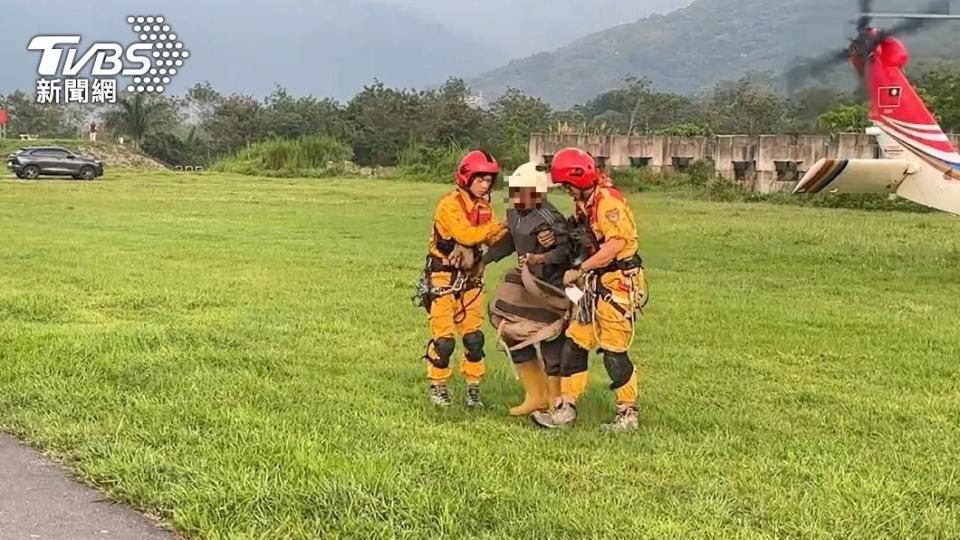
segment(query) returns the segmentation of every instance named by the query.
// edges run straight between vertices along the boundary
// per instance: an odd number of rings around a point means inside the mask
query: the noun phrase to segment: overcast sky
[[[512,59],[563,46],[584,35],[688,4],[689,0],[249,0],[167,0],[150,2],[141,0],[3,0],[6,16],[0,17],[0,94],[19,89],[34,91],[39,54],[25,50],[30,38],[36,34],[81,33],[84,47],[95,39],[128,43],[137,39],[125,21],[128,15],[163,15],[192,54],[169,86],[175,93],[206,79],[223,91],[264,95],[278,83],[292,92],[346,100],[376,77],[393,86],[422,87],[443,82],[449,75],[467,77],[499,67]]]

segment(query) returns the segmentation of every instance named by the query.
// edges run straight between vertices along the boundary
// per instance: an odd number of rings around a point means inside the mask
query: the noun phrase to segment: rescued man
[[[478,387],[485,373],[483,325],[484,321],[483,270],[481,246],[489,246],[506,234],[505,223],[495,220],[489,194],[501,169],[495,158],[485,151],[472,151],[461,160],[455,175],[457,188],[440,199],[436,210],[425,271],[427,286],[432,292],[427,307],[431,339],[424,357],[428,362],[429,400],[440,408],[452,405],[447,384],[452,375],[450,361],[455,349],[455,336],[460,335],[464,349],[458,366],[467,384],[466,406],[470,408],[483,407]]]
[[[490,305],[490,320],[496,325],[503,323],[498,329],[525,393],[524,401],[509,411],[512,416],[525,416],[539,410],[547,410],[560,394],[560,356],[566,339],[563,333],[567,313],[571,305],[563,294],[563,274],[571,268],[572,252],[565,217],[544,197],[551,184],[550,176],[532,163],[526,163],[507,178],[511,205],[506,216],[509,233],[493,246],[483,257],[484,264],[498,262],[516,252],[521,268],[506,273]],[[524,265],[532,276],[532,291],[526,288],[522,278]]]
[[[585,294],[579,301],[567,330],[567,338],[562,357],[562,373],[561,394],[553,411],[533,413],[533,421],[541,426],[552,428],[572,427],[576,418],[576,402],[585,390],[588,381],[587,364],[589,351],[596,349],[600,352],[616,398],[617,416],[604,427],[617,431],[633,430],[638,427],[637,392],[637,374],[627,352],[632,341],[636,314],[645,302],[646,290],[641,259],[638,255],[638,233],[633,213],[624,197],[598,171],[594,158],[582,150],[569,148],[556,153],[550,166],[553,183],[562,185],[576,204],[574,219],[579,226],[571,231],[583,250],[579,269],[567,273],[564,279],[566,285],[577,284]]]

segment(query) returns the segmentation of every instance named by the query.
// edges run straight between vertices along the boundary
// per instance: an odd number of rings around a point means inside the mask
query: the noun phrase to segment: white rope
[[[633,279],[627,279],[628,275],[623,275],[630,287],[629,296],[628,315],[623,316],[630,322],[630,337],[626,346],[628,351],[635,340],[636,328],[637,297],[635,284]],[[594,305],[590,306],[592,315],[591,325],[596,342],[599,348],[607,350],[602,341],[598,331],[598,321],[600,318],[597,295],[593,295],[592,301]],[[587,286],[596,286],[596,276],[591,276],[594,281]],[[610,298],[610,302],[615,302],[611,291]],[[603,319],[612,322],[617,322],[612,319]]]

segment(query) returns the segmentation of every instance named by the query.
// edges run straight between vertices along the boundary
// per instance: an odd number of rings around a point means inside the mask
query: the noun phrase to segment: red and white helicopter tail
[[[904,74],[903,69],[909,59],[909,54],[901,41],[872,29],[865,29],[860,39],[851,46],[849,58],[865,82],[870,101],[869,117],[874,126],[866,132],[876,137],[884,159],[827,159],[818,161],[799,182],[793,193],[890,193],[925,206],[960,215],[960,155]],[[866,43],[868,50],[856,50]]]
[[[874,61],[869,71],[867,83],[871,97],[869,119],[885,133],[918,155],[928,158],[931,165],[944,172],[960,170],[960,156],[934,117],[902,71],[908,60],[908,54],[902,43],[893,37],[879,44],[874,54]],[[887,156],[886,148],[881,146]],[[887,157],[899,157],[894,154]]]

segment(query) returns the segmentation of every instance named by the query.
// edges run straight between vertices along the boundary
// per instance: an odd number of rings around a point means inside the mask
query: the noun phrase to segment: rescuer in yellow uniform
[[[463,158],[456,172],[457,188],[440,199],[436,209],[421,293],[428,314],[431,339],[424,358],[428,361],[429,397],[434,404],[445,408],[452,404],[446,383],[452,375],[450,360],[455,348],[455,336],[460,335],[464,349],[459,366],[467,384],[466,405],[471,408],[483,407],[479,392],[479,385],[485,373],[483,324],[484,320],[483,268],[481,246],[490,246],[507,233],[504,222],[495,220],[489,194],[500,171],[499,164],[488,152],[472,151]]]
[[[575,307],[567,332],[568,339],[561,358],[561,394],[553,411],[534,413],[533,418],[538,425],[552,428],[573,426],[576,418],[576,402],[588,385],[587,363],[589,351],[597,349],[601,354],[616,397],[617,411],[615,418],[604,427],[618,431],[634,429],[638,426],[638,411],[636,405],[638,390],[636,370],[628,355],[634,332],[636,315],[646,302],[646,285],[641,260],[638,254],[638,233],[633,213],[626,200],[597,169],[594,158],[582,150],[571,148],[557,152],[551,164],[551,178],[554,183],[562,185],[576,203],[574,223],[580,225],[579,232],[573,232],[581,252],[579,269],[568,272],[564,279],[566,285],[578,285],[585,293]]]

